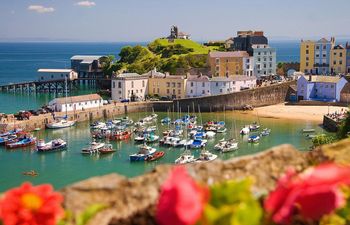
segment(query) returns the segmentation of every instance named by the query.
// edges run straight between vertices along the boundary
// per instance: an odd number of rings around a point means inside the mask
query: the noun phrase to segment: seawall
[[[263,87],[227,94],[222,95],[210,96],[196,98],[192,98],[175,100],[171,105],[172,108],[173,106],[176,112],[178,106],[183,112],[188,110],[192,112],[194,111],[198,112],[199,108],[203,112],[210,112],[228,110],[240,110],[249,105],[254,107],[258,107],[277,104],[282,103],[288,101],[290,92],[291,94],[290,86],[295,84],[295,81],[291,81],[289,82]],[[159,111],[164,110],[164,105],[161,106],[155,103],[155,110]]]

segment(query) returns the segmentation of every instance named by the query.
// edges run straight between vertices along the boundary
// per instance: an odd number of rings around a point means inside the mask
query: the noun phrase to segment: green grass
[[[208,50],[215,50],[218,48],[214,46],[207,47],[201,44],[191,40],[177,39],[174,40],[174,42],[169,42],[168,39],[158,39],[154,40],[157,41],[163,46],[167,46],[177,44],[179,44],[187,48],[191,48],[195,51],[189,54],[206,54],[210,51]]]

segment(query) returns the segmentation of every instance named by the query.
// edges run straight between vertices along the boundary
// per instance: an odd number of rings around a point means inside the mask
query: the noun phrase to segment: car
[[[121,103],[127,103],[131,101],[128,99],[123,99],[122,98]]]
[[[162,101],[169,101],[172,99],[167,96],[163,96],[159,99]]]

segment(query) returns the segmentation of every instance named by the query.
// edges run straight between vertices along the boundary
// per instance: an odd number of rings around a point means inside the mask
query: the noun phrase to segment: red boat
[[[130,138],[132,133],[129,131],[122,131],[124,132],[119,132],[115,134],[115,140],[126,140]]]
[[[154,155],[150,155],[144,160],[147,161],[153,161],[157,160],[161,158],[165,155],[165,152],[164,151],[160,151],[153,154]]]
[[[107,145],[103,147],[100,149],[98,149],[98,152],[101,154],[107,154],[116,152],[117,151],[113,149],[112,145],[108,144],[110,145]]]
[[[6,148],[10,148],[11,149],[16,148],[20,148],[29,146],[37,144],[36,143],[36,138],[30,137],[23,137],[25,138],[18,139],[8,143],[6,143]]]

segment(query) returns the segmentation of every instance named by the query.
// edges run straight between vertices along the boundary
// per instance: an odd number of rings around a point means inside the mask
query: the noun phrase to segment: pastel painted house
[[[341,92],[344,87],[348,82],[344,77],[334,76],[314,76],[310,75],[308,76],[301,76],[297,81],[297,92],[298,100],[313,100],[317,101],[336,102],[340,101]]]
[[[148,76],[143,76],[136,73],[124,73],[112,78],[111,91],[112,100],[120,101],[125,99],[134,100],[138,99],[143,101],[148,93]]]
[[[54,111],[58,112],[73,111],[80,110],[84,110],[93,108],[97,108],[103,106],[103,100],[101,96],[97,94],[88,94],[90,95],[86,95],[74,96],[65,98],[65,97],[60,98],[56,98],[49,102],[48,106],[54,110]]]
[[[193,98],[191,97],[196,97],[207,96],[211,95],[210,86],[210,80],[208,76],[198,75],[189,75],[188,78],[186,85],[186,97]]]

